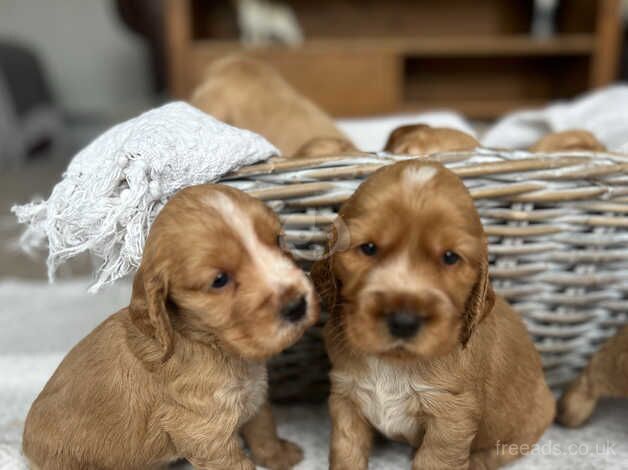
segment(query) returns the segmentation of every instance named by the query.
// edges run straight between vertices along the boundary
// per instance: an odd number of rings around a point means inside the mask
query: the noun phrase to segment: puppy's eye
[[[363,254],[367,255],[368,256],[374,256],[377,252],[377,247],[374,243],[368,242],[370,243],[365,243],[361,245],[359,247]]]
[[[460,259],[460,257],[457,253],[448,250],[443,254],[442,258],[443,262],[447,265],[453,265],[457,263]]]
[[[219,289],[225,286],[229,283],[230,278],[229,275],[223,272],[220,272],[215,278],[212,283],[211,287]]]

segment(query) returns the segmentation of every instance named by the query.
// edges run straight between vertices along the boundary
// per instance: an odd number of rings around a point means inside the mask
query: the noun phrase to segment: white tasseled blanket
[[[129,273],[139,265],[145,239],[152,221],[168,199],[178,190],[188,186],[215,181],[225,174],[242,166],[251,164],[278,154],[278,150],[259,135],[227,125],[183,102],[174,102],[153,110],[113,127],[95,140],[75,156],[47,201],[35,202],[11,208],[20,221],[29,225],[21,240],[22,247],[28,250],[48,245],[49,253],[47,262],[49,278],[53,279],[57,267],[66,260],[86,251],[103,261],[95,274],[95,282],[90,289],[94,291]]]

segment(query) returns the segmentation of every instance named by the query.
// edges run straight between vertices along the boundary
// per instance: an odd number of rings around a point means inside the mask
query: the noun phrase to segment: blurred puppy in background
[[[364,152],[359,151],[350,141],[344,138],[334,138],[323,137],[319,138],[314,138],[308,141],[295,152],[295,156],[300,157],[313,157],[333,155],[342,155],[355,156],[364,155]]]
[[[331,314],[325,330],[326,345],[332,363],[330,409],[332,424],[330,460],[332,469],[367,469],[374,430],[418,448],[413,461],[413,469],[494,469],[518,457],[517,446],[534,444],[553,420],[555,403],[544,377],[539,356],[519,315],[503,300],[495,296],[489,280],[487,241],[471,196],[459,178],[440,164],[423,160],[409,160],[382,168],[368,178],[338,212],[347,233],[332,232],[333,244],[342,238],[348,249],[334,252],[330,258],[317,262],[313,271],[316,286]]]
[[[583,130],[568,130],[565,131],[549,133],[541,138],[533,145],[528,149],[532,152],[551,152],[577,150],[594,151],[607,151],[606,147],[590,132]]]
[[[616,335],[608,340],[594,355],[585,369],[577,379],[570,385],[558,404],[558,421],[566,426],[577,427],[585,423],[593,413],[599,399],[605,397],[628,398],[628,326],[624,326]]]
[[[434,153],[452,151],[470,151],[481,145],[473,136],[455,129],[434,127],[424,124],[414,124],[401,126],[395,129],[389,136],[386,144],[384,150],[390,153],[423,156],[427,156]]]
[[[306,150],[307,156],[318,156],[333,153],[337,151],[357,151],[351,141],[337,128],[333,119],[312,102],[289,85],[278,72],[268,65],[255,60],[239,56],[230,56],[213,62],[208,69],[204,80],[193,93],[190,102],[196,107],[220,120],[237,127],[250,130],[263,136],[279,149],[284,157],[300,156],[300,151]]]
[[[199,185],[182,190],[161,210],[150,231],[139,270],[135,277],[130,305],[107,319],[70,351],[35,401],[26,420],[23,442],[24,453],[34,467],[43,470],[72,470],[95,469],[126,470],[152,468],[186,457],[195,468],[253,470],[255,466],[242,450],[237,436],[241,431],[256,463],[275,470],[289,469],[303,458],[299,447],[278,437],[272,415],[266,400],[267,381],[265,360],[296,342],[318,316],[318,300],[308,279],[279,246],[280,222],[265,204],[235,189],[218,185]]]

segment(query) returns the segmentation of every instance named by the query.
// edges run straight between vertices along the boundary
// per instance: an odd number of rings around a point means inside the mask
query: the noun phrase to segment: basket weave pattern
[[[441,162],[461,177],[472,194],[488,235],[492,282],[496,292],[504,297],[520,312],[542,357],[548,383],[556,388],[575,376],[602,341],[628,320],[628,156],[605,153],[575,152],[555,154],[532,154],[527,152],[478,149],[471,153],[443,153],[429,157]],[[322,254],[327,240],[326,229],[334,219],[339,205],[350,196],[362,180],[378,168],[410,157],[381,154],[365,154],[361,156],[341,156],[286,160],[278,159],[244,168],[221,181],[239,188],[267,202],[281,216],[290,250],[306,270],[311,261]],[[303,340],[274,360],[270,370],[271,395],[279,400],[321,398],[325,393],[328,366],[322,342],[321,324],[307,332]]]

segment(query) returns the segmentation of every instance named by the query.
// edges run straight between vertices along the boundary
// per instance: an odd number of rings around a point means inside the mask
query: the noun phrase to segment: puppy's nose
[[[300,296],[285,303],[280,312],[281,317],[291,322],[295,323],[301,320],[305,315],[307,311],[307,302],[305,296]]]
[[[413,312],[405,311],[397,311],[388,315],[387,320],[388,327],[390,334],[394,337],[402,339],[407,339],[416,335],[421,325],[421,318]]]

